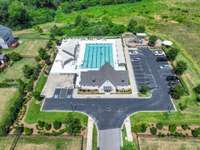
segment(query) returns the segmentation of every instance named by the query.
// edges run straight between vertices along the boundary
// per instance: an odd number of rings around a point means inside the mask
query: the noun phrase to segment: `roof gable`
[[[112,66],[110,64],[106,63],[100,68],[101,69],[97,71],[93,71],[83,72],[81,74],[81,80],[80,84],[84,86],[98,86],[98,87],[105,83],[108,79],[114,86],[127,86],[128,84],[128,80],[129,80],[128,76],[128,72],[126,71],[120,71],[114,70]]]

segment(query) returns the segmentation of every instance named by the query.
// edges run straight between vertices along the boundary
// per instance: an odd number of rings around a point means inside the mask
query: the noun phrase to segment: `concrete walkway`
[[[129,117],[125,120],[124,124],[125,124],[126,131],[127,139],[129,142],[133,142],[133,138],[131,130],[131,126],[130,117]]]
[[[94,122],[91,117],[88,117],[87,133],[87,141],[86,150],[92,150],[92,143],[93,139],[92,141],[93,137],[93,132]]]
[[[138,92],[136,82],[134,73],[133,68],[132,66],[130,57],[128,47],[127,47],[125,42],[123,38],[124,51],[126,62],[129,75],[129,78],[132,89],[132,95],[134,95],[134,97],[138,97]]]

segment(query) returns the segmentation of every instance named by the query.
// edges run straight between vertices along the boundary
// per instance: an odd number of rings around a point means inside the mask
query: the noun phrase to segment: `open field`
[[[0,104],[1,102],[0,109],[0,123],[2,120],[8,112],[8,109],[10,105],[12,102],[12,98],[15,96],[16,90],[15,88],[0,88]]]
[[[169,138],[148,138],[140,137],[139,140],[140,149],[143,150],[175,150],[199,150],[200,148],[200,140],[198,139],[185,139]]]
[[[56,137],[38,136],[28,136],[30,137],[23,136],[25,137],[20,137],[20,138],[15,148],[15,150],[25,150],[29,149],[34,150],[71,150],[81,150],[81,146],[82,138],[80,137]],[[6,137],[1,137],[0,140],[0,150],[9,150],[11,145],[14,138],[14,136],[10,136]],[[85,144],[85,141],[84,142]]]

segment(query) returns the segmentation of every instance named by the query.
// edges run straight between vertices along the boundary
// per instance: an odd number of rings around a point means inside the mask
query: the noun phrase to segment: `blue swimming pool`
[[[84,56],[84,60],[82,65],[80,66],[83,68],[91,68],[98,69],[106,63],[109,63],[112,67],[113,65],[113,48],[111,43],[99,43],[95,44],[86,44],[86,46]]]

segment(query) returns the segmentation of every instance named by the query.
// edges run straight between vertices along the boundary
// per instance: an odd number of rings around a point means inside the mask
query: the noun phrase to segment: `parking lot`
[[[137,87],[139,87],[144,84],[149,86],[152,90],[153,89],[157,87],[157,85],[156,81],[152,73],[151,68],[151,66],[150,68],[147,62],[146,57],[143,53],[142,50],[138,50],[136,51],[135,51],[131,54],[130,55],[131,61],[133,68],[135,76]]]
[[[172,68],[164,58],[166,58],[165,54],[161,55],[160,52],[158,56],[154,51],[154,53],[150,50],[147,48],[141,48],[137,50],[135,50],[130,52],[130,55],[131,61],[135,76],[137,87],[139,87],[144,84],[148,86],[152,90],[157,88],[162,85],[161,82],[163,82],[167,84],[166,78],[169,76],[173,76],[175,75],[172,69]],[[160,59],[157,58],[162,58],[162,60]],[[159,80],[158,78],[159,76]]]
[[[53,98],[54,96],[54,99],[67,99],[72,98],[73,90],[72,88],[59,88],[55,89],[55,90]]]

